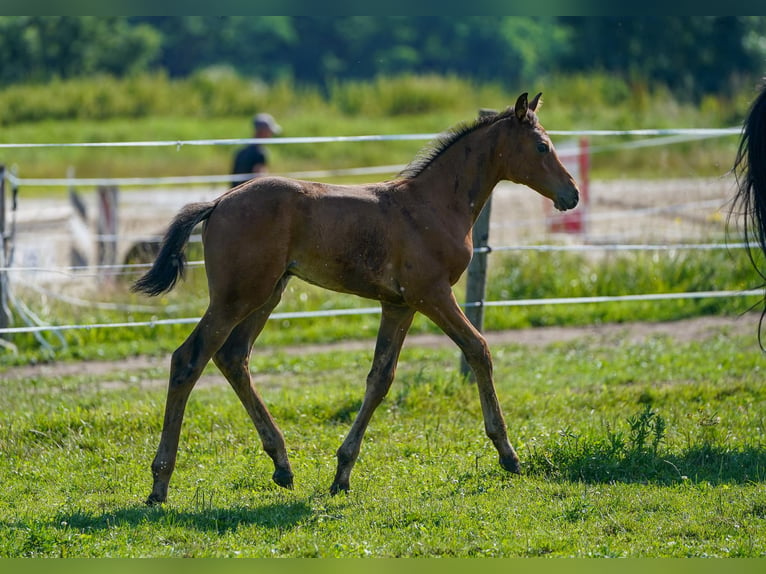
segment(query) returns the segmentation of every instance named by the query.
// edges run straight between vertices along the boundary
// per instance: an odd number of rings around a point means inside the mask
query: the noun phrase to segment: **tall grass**
[[[678,293],[724,290],[742,291],[758,287],[759,283],[744,251],[719,249],[706,251],[642,251],[630,253],[607,252],[597,257],[575,253],[526,251],[501,257],[488,282],[488,300],[507,300],[631,295],[637,294]],[[670,320],[706,314],[737,314],[749,309],[759,298],[681,299],[655,301],[498,308],[487,308],[485,324],[491,329],[550,325],[587,324],[641,320]]]
[[[326,93],[316,87],[300,85],[284,78],[271,84],[240,76],[227,69],[210,68],[183,79],[171,79],[162,73],[138,75],[119,79],[108,76],[53,81],[45,84],[13,85],[0,89],[0,124],[5,127],[50,120],[99,120],[164,116],[204,118],[246,116],[266,108],[285,117],[293,112],[325,112],[332,110],[343,115],[377,117],[428,115],[437,112],[472,112],[479,106],[502,108],[511,105],[520,91],[543,92],[555,102],[558,109],[550,111],[557,123],[608,123],[615,128],[645,127],[647,121],[661,128],[682,121],[701,122],[704,127],[725,126],[737,121],[748,106],[747,94],[737,98],[708,95],[699,108],[676,101],[670,90],[661,85],[649,87],[644,81],[632,83],[604,74],[541,77],[534,86],[508,86],[499,82],[482,84],[453,76],[423,75],[382,76],[367,82],[350,80],[331,83]]]
[[[252,114],[254,110],[273,107],[282,113],[300,100],[304,106],[310,101],[304,94],[311,93],[300,89],[288,81],[280,81],[270,87],[223,71],[200,72],[186,79],[171,79],[163,73],[140,75],[119,79],[108,76],[97,76],[73,80],[57,80],[41,85],[12,85],[0,91],[0,125],[7,126],[44,121],[99,120],[164,116],[187,117],[225,117]]]

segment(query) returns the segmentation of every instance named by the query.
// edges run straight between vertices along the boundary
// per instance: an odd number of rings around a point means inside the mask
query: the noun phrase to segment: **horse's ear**
[[[530,103],[529,105],[529,109],[533,111],[533,112],[537,110],[537,108],[541,105],[542,101],[541,100],[542,92],[539,92],[533,99]]]
[[[520,95],[517,100],[515,106],[515,114],[518,120],[523,121],[527,117],[528,107],[528,93],[526,92]]]

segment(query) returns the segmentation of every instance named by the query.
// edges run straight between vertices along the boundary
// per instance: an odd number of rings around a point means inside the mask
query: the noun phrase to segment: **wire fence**
[[[69,305],[129,313],[138,312],[183,312],[184,306],[131,305],[69,296],[54,288],[48,288],[26,278],[40,274],[54,274],[66,278],[136,273],[148,267],[149,263],[101,265],[26,265],[6,259],[0,262],[0,275],[5,276],[5,305],[25,307],[14,293],[15,286],[37,292],[41,297],[58,300]],[[583,237],[568,237],[564,243],[525,244],[520,242],[482,246],[474,251],[481,254],[516,251],[596,253],[601,252],[651,251],[660,252],[691,250],[746,249],[747,245],[743,243],[700,241],[637,242],[629,243],[614,241],[591,244]],[[440,134],[401,134],[340,137],[280,138],[265,140],[254,138],[215,140],[61,143],[34,143],[0,144],[0,149],[40,147],[136,147],[224,145],[240,145],[250,143],[287,144],[411,140],[432,140]],[[548,131],[553,135],[572,137],[589,137],[640,136],[648,139],[589,146],[589,153],[594,154],[617,149],[636,149],[654,146],[665,146],[688,141],[740,135],[740,128],[717,129]],[[6,170],[5,180],[15,192],[27,186],[64,187],[114,186],[129,187],[229,184],[232,178],[231,174],[199,176],[135,178],[24,178]],[[763,296],[760,290],[722,290],[682,293],[651,293],[624,295],[531,299],[466,301],[463,307],[502,307],[548,305],[596,304],[608,302]],[[25,324],[0,328],[0,334],[59,332],[75,330],[127,328],[196,323],[200,317],[184,317],[138,321],[117,321],[107,323],[48,325],[29,310],[20,313]],[[598,222],[599,217],[615,217],[677,212],[684,209],[720,210],[727,200],[719,194],[716,199],[684,202],[669,206],[634,207],[609,214],[586,213],[586,224]],[[289,177],[318,179],[343,175],[362,175],[396,173],[406,166],[400,165],[386,165],[330,170],[319,170],[281,174]],[[369,314],[380,313],[377,307],[273,313],[270,319],[277,320]],[[140,238],[157,242],[159,235],[97,234],[93,238],[100,241],[122,241]],[[562,148],[558,154],[564,159],[576,156],[579,152],[575,149]],[[540,212],[533,220],[538,224],[548,216]],[[524,219],[514,219],[511,225],[524,225]],[[203,266],[203,261],[191,261],[190,266]],[[14,209],[18,196],[14,192]]]

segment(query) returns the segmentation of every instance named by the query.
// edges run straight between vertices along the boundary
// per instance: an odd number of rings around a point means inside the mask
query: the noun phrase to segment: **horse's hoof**
[[[165,498],[163,498],[153,493],[146,499],[145,504],[147,506],[155,506],[161,504],[165,502]]]
[[[521,466],[518,457],[512,456],[514,457],[500,457],[500,464],[504,470],[514,474],[521,474]]]
[[[334,481],[330,488],[330,493],[333,497],[337,494],[342,492],[347,493],[349,492],[350,488],[349,484],[342,484]]]
[[[276,469],[272,476],[272,480],[279,486],[288,489],[293,490],[293,474],[291,471],[282,469]]]

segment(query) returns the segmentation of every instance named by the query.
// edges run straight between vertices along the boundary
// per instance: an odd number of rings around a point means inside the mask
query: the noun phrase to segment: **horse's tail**
[[[749,259],[760,276],[766,282],[766,271],[759,262],[750,246],[752,242],[756,243],[762,253],[766,254],[766,84],[764,84],[760,93],[753,102],[744,123],[733,169],[737,184],[737,189],[734,199],[731,212],[744,217],[744,235]],[[761,342],[761,330],[766,312],[765,307],[759,328],[759,342]]]
[[[208,218],[218,203],[216,201],[188,204],[177,214],[171,223],[162,241],[160,249],[156,259],[149,271],[135,282],[130,290],[136,292],[143,292],[151,296],[155,296],[171,290],[179,279],[184,276],[186,260],[184,249],[195,226]]]

